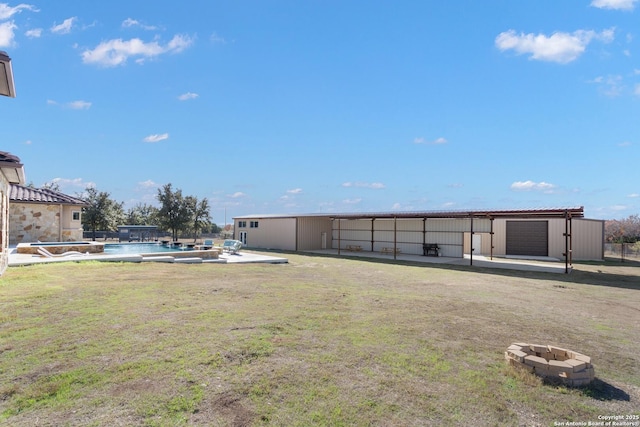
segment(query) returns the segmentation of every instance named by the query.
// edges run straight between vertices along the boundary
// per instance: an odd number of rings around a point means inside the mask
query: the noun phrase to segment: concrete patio
[[[463,258],[426,256],[400,253],[395,256],[395,260],[402,262],[410,262],[434,264],[463,265],[484,268],[490,268],[540,272],[555,273],[565,273],[565,266],[564,261],[549,257],[509,258],[488,257],[481,255],[474,255],[472,261],[470,255],[465,255]],[[353,251],[341,250],[339,255],[337,249],[327,249],[325,250],[309,251],[309,253],[358,258],[368,258],[381,259],[393,261],[395,255],[376,252],[362,251]]]

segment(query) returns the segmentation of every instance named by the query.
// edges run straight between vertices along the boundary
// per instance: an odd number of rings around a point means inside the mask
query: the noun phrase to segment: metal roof
[[[374,212],[338,213],[287,214],[282,214],[250,215],[234,217],[234,219],[257,219],[280,218],[311,217],[328,217],[334,219],[360,219],[383,218],[402,218],[406,219],[425,218],[468,218],[472,217],[477,218],[481,217],[490,218],[538,218],[542,217],[555,218],[563,218],[566,216],[573,218],[584,218],[584,207],[579,207],[538,208],[528,209],[507,209],[485,210],[465,210],[443,211],[424,211]]]
[[[66,195],[56,191],[48,189],[39,189],[20,185],[12,184],[10,188],[9,198],[10,202],[36,203],[51,204],[60,204],[86,206],[88,204],[81,199]]]

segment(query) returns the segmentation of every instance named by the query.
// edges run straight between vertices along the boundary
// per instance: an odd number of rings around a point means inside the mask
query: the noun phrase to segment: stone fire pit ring
[[[563,384],[572,387],[579,387],[587,385],[594,379],[595,373],[590,357],[574,351],[555,346],[523,343],[513,343],[506,349],[505,356],[508,364],[535,374],[543,378],[559,380]]]

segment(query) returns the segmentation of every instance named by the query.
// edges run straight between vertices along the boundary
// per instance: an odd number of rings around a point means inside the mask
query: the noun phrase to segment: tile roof
[[[20,159],[16,156],[4,151],[0,151],[0,161],[3,162],[8,162],[15,163],[19,165],[21,165],[20,163]]]
[[[10,202],[40,203],[51,204],[86,205],[86,202],[78,198],[66,195],[62,193],[48,189],[40,188],[36,188],[13,184],[10,187],[9,198]]]

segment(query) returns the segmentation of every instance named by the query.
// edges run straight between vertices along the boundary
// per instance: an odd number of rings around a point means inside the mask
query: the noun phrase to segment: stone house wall
[[[19,203],[14,201],[11,205],[9,211],[9,240],[11,245],[26,242],[34,242],[79,241],[83,239],[81,220],[73,220],[73,211],[81,212],[81,207],[75,206],[53,204]]]
[[[1,224],[0,233],[0,275],[3,274],[8,264],[9,231],[9,220],[8,216],[9,208],[9,184],[6,178],[2,172],[0,172],[0,220]]]

